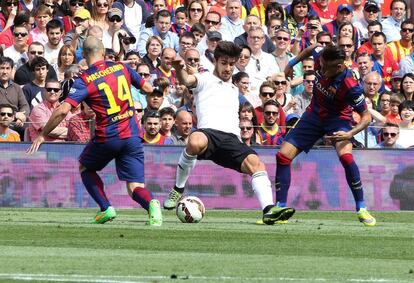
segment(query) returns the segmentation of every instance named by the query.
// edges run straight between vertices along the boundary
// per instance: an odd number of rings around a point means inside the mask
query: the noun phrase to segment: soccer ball
[[[203,203],[199,198],[192,196],[187,196],[189,197],[185,197],[178,202],[176,209],[176,214],[179,219],[184,223],[197,223],[201,221],[202,220],[205,213],[205,207]]]

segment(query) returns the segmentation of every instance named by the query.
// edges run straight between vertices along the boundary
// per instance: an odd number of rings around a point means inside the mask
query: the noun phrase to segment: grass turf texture
[[[143,210],[118,210],[118,218],[104,225],[88,224],[95,214],[95,210],[43,209],[2,209],[0,211],[0,282],[30,281],[35,282],[213,282],[221,281],[232,282],[414,282],[414,212],[374,212],[378,222],[378,227],[368,228],[359,223],[355,212],[297,212],[289,224],[269,226],[253,224],[260,215],[259,211],[220,211],[208,210],[205,218],[200,224],[182,224],[172,211],[164,211],[165,221],[162,227],[150,227],[143,225],[148,218]]]

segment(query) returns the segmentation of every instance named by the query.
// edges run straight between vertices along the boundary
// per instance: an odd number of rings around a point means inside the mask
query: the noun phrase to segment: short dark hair
[[[378,26],[376,25],[380,26],[380,30],[382,31],[382,25],[380,21],[376,20],[369,22],[367,28],[368,30],[368,28],[374,26]]]
[[[61,22],[62,21],[56,20],[58,19],[53,19],[49,21],[46,25],[46,32],[49,32],[49,30],[59,28],[62,33],[64,29],[63,30],[63,26]]]
[[[392,10],[394,4],[399,2],[404,4],[405,6],[405,10],[407,10],[407,5],[406,1],[402,0],[392,0],[390,4],[390,9]]]
[[[169,17],[171,21],[172,16],[170,12],[167,10],[161,10],[157,12],[155,16],[155,20],[159,20],[160,17]]]
[[[176,112],[172,109],[174,108],[169,107],[165,107],[165,108],[160,109],[159,113],[161,118],[165,115],[169,115],[172,116],[175,120],[176,116]]]
[[[223,57],[227,56],[231,58],[236,58],[237,60],[240,56],[242,50],[239,46],[232,42],[228,41],[220,41],[217,46],[214,52],[214,57],[216,61],[220,58]]]
[[[373,41],[371,40],[375,37],[383,37],[385,43],[387,43],[387,39],[385,34],[382,32],[374,32],[371,37],[370,40]]]
[[[188,14],[186,8],[183,6],[179,7],[175,10],[175,15],[176,17],[177,13],[184,13],[187,18],[188,16]]]
[[[317,41],[323,36],[329,36],[332,41],[332,36],[329,32],[325,31],[320,31],[316,36]]]
[[[304,72],[303,76],[304,80],[307,76],[315,75],[315,71],[313,70],[309,70],[305,72]]]
[[[408,100],[406,100],[401,103],[400,104],[398,108],[399,109],[399,113],[400,117],[401,115],[402,110],[406,109],[410,109],[414,110],[414,101]]]
[[[325,62],[340,60],[344,61],[346,58],[346,54],[343,48],[341,48],[337,46],[331,45],[327,45],[322,51],[321,57],[322,57]]]
[[[201,23],[195,23],[191,28],[190,32],[194,34],[194,32],[198,32],[203,34],[207,33],[206,32],[205,26]]]
[[[276,100],[270,99],[266,101],[263,106],[263,110],[266,106],[270,105],[275,106],[279,108],[280,106],[280,105]]]
[[[48,61],[45,58],[41,56],[36,56],[32,61],[30,65],[30,69],[33,73],[36,67],[41,67],[46,66],[48,70],[49,63],[48,65]]]
[[[232,79],[233,83],[237,83],[241,81],[241,79],[246,78],[246,77],[249,78],[249,75],[245,72],[241,71],[237,73],[232,76]]]
[[[127,58],[132,55],[135,55],[139,57],[140,59],[141,57],[137,51],[132,50],[130,51],[129,51],[125,54],[125,58]]]
[[[383,128],[390,127],[394,127],[399,129],[399,125],[394,123],[388,122],[386,122],[383,127]]]
[[[14,106],[10,104],[4,103],[2,104],[0,104],[0,109],[3,108],[9,108],[13,111],[12,112],[14,116],[15,112],[17,112],[17,108]]]
[[[14,66],[14,61],[9,57],[0,57],[0,65],[7,64],[11,67],[13,68]]]
[[[194,34],[191,32],[186,32],[182,33],[179,37],[179,42],[181,42],[181,39],[184,38],[190,38],[194,41],[192,42],[195,43],[195,39],[196,41]]]
[[[143,123],[145,123],[148,118],[159,118],[161,117],[159,112],[155,110],[148,110],[144,115],[142,119]]]

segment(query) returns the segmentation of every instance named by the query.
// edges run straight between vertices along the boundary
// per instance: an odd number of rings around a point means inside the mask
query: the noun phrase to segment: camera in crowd
[[[130,36],[121,34],[118,34],[119,39],[126,45],[133,44],[137,43],[136,42],[136,38],[134,36]]]

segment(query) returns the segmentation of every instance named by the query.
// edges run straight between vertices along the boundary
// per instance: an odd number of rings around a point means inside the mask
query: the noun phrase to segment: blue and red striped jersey
[[[96,119],[95,140],[98,142],[103,142],[109,139],[117,138],[122,139],[140,135],[140,130],[138,124],[138,120],[135,114],[130,88],[131,84],[137,88],[141,88],[145,82],[141,76],[134,71],[127,65],[121,63],[109,61],[99,61],[92,65],[77,78],[73,84],[65,101],[75,107],[84,100],[96,114]]]
[[[351,70],[347,68],[334,78],[330,78],[324,77],[321,73],[319,59],[317,57],[315,65],[315,79],[313,91],[313,96],[311,102],[306,111],[316,114],[323,121],[339,119],[352,121],[352,110],[354,109],[356,112],[361,113],[368,109],[364,99],[363,90],[354,76]]]

